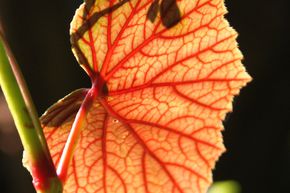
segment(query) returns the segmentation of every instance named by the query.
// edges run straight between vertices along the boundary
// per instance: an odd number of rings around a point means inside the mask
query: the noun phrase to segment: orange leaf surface
[[[227,112],[231,111],[233,98],[251,79],[241,63],[242,55],[238,49],[236,41],[237,34],[223,17],[226,12],[223,0],[87,0],[77,11],[71,25],[71,39],[74,52],[79,62],[92,79],[92,89],[81,89],[69,95],[50,108],[41,118],[45,133],[55,165],[62,169],[60,173],[65,180],[64,193],[94,193],[98,192],[111,193],[205,193],[212,180],[212,171],[216,161],[225,149],[222,142],[221,130],[223,129],[222,122]],[[64,152],[68,152],[62,161],[61,156]]]

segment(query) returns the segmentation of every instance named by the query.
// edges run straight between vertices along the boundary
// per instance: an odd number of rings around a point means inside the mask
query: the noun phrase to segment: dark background
[[[240,34],[238,39],[240,47],[245,57],[244,63],[248,71],[254,79],[247,87],[243,89],[240,96],[235,99],[234,113],[230,114],[225,122],[224,140],[228,151],[221,158],[217,165],[214,175],[215,180],[225,180],[232,179],[238,181],[242,187],[242,193],[290,193],[290,187],[290,77],[290,48],[290,22],[288,0],[226,0],[229,13],[227,17],[231,24]],[[23,71],[39,113],[43,113],[50,105],[75,89],[90,86],[89,80],[82,69],[78,65],[70,50],[69,35],[69,25],[75,10],[82,0],[65,1],[61,0],[52,0],[48,1],[34,0],[21,1],[17,0],[0,0],[0,16],[3,22],[10,44]],[[21,165],[22,152],[18,137],[13,128],[8,132],[0,128],[0,193],[34,193],[29,174]],[[4,106],[0,112],[0,117],[6,115]]]

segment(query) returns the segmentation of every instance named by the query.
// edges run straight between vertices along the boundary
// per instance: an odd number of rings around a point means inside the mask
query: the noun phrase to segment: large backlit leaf
[[[71,193],[88,192],[129,193],[205,193],[212,180],[211,172],[218,158],[224,150],[221,133],[223,120],[227,112],[231,111],[233,97],[250,79],[241,63],[242,56],[237,47],[236,38],[237,34],[223,17],[226,12],[223,0],[95,0],[88,0],[77,11],[71,25],[71,39],[74,52],[79,62],[92,79],[93,87],[89,90],[78,90],[65,98],[49,109],[42,119],[50,149],[56,166],[58,165],[60,157],[78,110],[86,95],[93,100],[86,106],[79,136],[73,156],[69,166],[64,192]]]

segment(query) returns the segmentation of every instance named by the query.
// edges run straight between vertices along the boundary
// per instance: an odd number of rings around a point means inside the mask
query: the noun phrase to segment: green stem
[[[46,142],[37,113],[21,72],[11,52],[0,28],[0,84],[12,115],[19,134],[25,151],[25,156],[27,160],[26,166],[31,173],[33,178],[33,183],[38,193],[62,193],[62,186],[60,181],[57,176]]]

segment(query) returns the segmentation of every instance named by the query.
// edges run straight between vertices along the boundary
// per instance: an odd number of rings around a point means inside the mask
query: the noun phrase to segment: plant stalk
[[[37,112],[36,111],[22,74],[10,49],[2,31],[0,25],[0,84],[7,102],[19,134],[24,148],[24,164],[30,172],[33,178],[33,183],[37,193],[62,193],[62,185],[57,176],[42,129]]]

